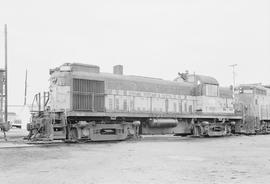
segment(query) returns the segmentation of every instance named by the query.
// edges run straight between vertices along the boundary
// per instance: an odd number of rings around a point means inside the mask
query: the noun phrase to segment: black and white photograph
[[[75,0],[0,0],[0,184],[266,184],[270,183],[270,0]]]

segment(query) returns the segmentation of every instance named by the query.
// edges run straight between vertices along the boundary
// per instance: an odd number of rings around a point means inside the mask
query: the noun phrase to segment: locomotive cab
[[[220,136],[230,134],[234,129],[234,122],[240,120],[235,114],[234,108],[234,104],[231,91],[224,93],[224,87],[221,91],[218,81],[215,78],[201,75],[190,74],[186,73],[179,73],[179,77],[174,80],[177,81],[181,81],[194,84],[194,91],[193,93],[195,97],[195,109],[196,107],[195,117],[198,117],[192,120],[194,125],[193,126],[193,134],[197,136],[203,136],[201,135],[212,136]]]

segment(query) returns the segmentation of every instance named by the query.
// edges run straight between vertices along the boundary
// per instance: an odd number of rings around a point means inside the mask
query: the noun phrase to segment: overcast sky
[[[264,0],[136,0],[132,1],[126,0],[84,1],[54,0],[34,1],[24,0],[1,0],[0,7],[0,66],[4,66],[4,35],[3,31],[5,22],[8,24],[9,100],[10,104],[23,104],[25,70],[28,69],[29,74],[28,87],[28,103],[32,101],[34,93],[48,89],[49,69],[56,67],[66,62],[79,62],[99,65],[102,72],[112,72],[112,66],[116,64],[124,64],[124,73],[128,74],[162,78],[172,80],[176,77],[178,72],[182,72],[186,70],[200,74],[213,76],[224,86],[232,85],[232,69],[227,65],[238,64],[236,77],[237,83],[259,83],[270,84],[270,0]]]

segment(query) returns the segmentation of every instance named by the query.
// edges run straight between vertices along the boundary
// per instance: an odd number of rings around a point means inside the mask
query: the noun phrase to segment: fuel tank
[[[172,128],[177,126],[178,122],[178,120],[176,119],[152,119],[150,120],[149,121],[149,127],[152,128]]]

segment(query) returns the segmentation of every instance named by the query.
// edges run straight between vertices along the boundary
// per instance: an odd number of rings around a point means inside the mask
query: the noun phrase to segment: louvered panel
[[[105,103],[104,96],[104,81],[100,81],[81,79],[73,79],[73,110],[84,111],[92,111],[103,112]]]

